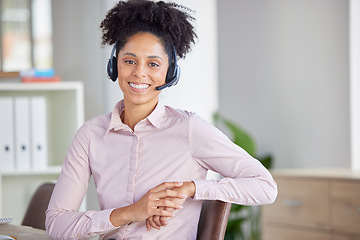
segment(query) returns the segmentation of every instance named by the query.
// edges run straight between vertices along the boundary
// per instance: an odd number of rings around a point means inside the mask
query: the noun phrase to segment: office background
[[[211,122],[211,114],[218,110],[224,115],[246,129],[255,139],[258,145],[259,154],[273,154],[275,168],[314,168],[351,167],[350,59],[349,49],[350,23],[349,1],[329,0],[255,0],[178,0],[178,2],[194,9],[196,13],[199,40],[193,51],[185,60],[178,63],[182,66],[182,76],[178,86],[163,91],[161,99],[167,104],[197,112]],[[105,66],[111,50],[110,46],[101,48],[101,32],[99,26],[107,11],[117,1],[111,0],[64,0],[60,1],[54,0],[52,4],[54,53],[54,66],[58,75],[65,81],[79,80],[84,82],[85,90],[85,120],[109,111],[121,97],[119,87],[106,78]]]

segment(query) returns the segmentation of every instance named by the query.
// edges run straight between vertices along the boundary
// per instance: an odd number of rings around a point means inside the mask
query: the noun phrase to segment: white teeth
[[[151,85],[145,84],[139,84],[129,83],[130,86],[137,89],[146,89]]]

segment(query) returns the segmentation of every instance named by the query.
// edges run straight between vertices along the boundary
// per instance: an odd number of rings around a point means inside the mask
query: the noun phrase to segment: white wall
[[[350,10],[349,14],[350,24],[350,40],[349,38],[350,46],[350,98],[351,120],[351,148],[352,170],[360,170],[360,26],[360,0],[350,0]]]
[[[89,119],[103,112],[103,107],[105,72],[105,68],[102,56],[104,50],[101,47],[101,32],[99,26],[103,17],[102,6],[102,1],[96,0],[52,0],[53,27],[54,67],[57,75],[61,77],[63,81],[83,81],[85,90],[85,120]]]
[[[165,103],[171,106],[196,112],[201,116],[211,122],[213,113],[218,109],[218,83],[217,40],[217,21],[216,10],[217,0],[207,0],[205,5],[203,0],[176,0],[176,2],[192,9],[196,11],[194,15],[196,19],[195,26],[198,39],[191,52],[187,55],[185,60],[180,60],[178,64],[181,66],[181,77],[179,83],[175,86],[163,91],[161,97]]]
[[[219,38],[219,89],[220,109],[223,114],[244,127],[254,136],[258,144],[260,154],[271,153],[275,158],[275,167],[281,168],[296,167],[302,168],[313,167],[350,167],[349,84],[349,62],[348,1],[328,0],[222,0],[218,2]]]

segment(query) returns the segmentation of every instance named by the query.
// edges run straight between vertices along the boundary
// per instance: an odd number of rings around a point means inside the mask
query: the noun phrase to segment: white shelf
[[[59,175],[61,171],[62,167],[63,166],[49,166],[48,168],[41,170],[26,170],[4,171],[0,172],[0,175],[3,177],[8,177],[25,176],[29,176],[48,175]]]
[[[82,90],[82,83],[80,82],[74,82],[68,81],[70,82],[58,82],[50,83],[52,82],[40,83],[1,83],[0,86],[0,91],[40,91],[46,91],[57,90],[55,91],[64,90],[72,90],[76,89],[78,90]]]
[[[56,83],[0,83],[0,96],[8,96],[12,97],[23,96],[44,96],[47,102],[47,136],[48,168],[41,170],[36,170],[38,169],[6,171],[0,169],[0,217],[9,216],[14,218],[13,224],[21,224],[24,215],[28,204],[33,194],[39,185],[45,182],[55,182],[61,171],[61,167],[67,151],[75,134],[78,129],[84,122],[84,95],[82,82],[58,82]]]

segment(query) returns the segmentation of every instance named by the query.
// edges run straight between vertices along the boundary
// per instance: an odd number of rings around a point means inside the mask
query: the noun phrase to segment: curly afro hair
[[[153,34],[159,38],[162,42],[169,59],[172,58],[172,48],[174,47],[177,53],[178,57],[183,58],[191,49],[191,44],[194,44],[197,37],[193,26],[190,22],[196,19],[190,15],[194,12],[191,9],[175,3],[166,3],[162,1],[155,2],[148,0],[130,0],[128,1],[119,1],[116,6],[109,10],[105,18],[100,25],[103,33],[102,40],[103,45],[107,44],[112,45],[117,42],[116,51],[116,55],[123,47],[129,38],[139,32],[148,32]]]

